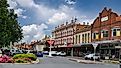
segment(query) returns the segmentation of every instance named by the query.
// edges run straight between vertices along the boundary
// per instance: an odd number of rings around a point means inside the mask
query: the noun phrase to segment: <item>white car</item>
[[[0,49],[0,58],[2,55],[2,51]]]
[[[100,56],[96,54],[92,53],[94,54],[89,54],[84,57],[86,61],[88,59],[92,60],[96,59],[94,60],[100,60]]]
[[[56,56],[57,55],[57,51],[53,51],[49,52],[52,56]]]
[[[66,53],[64,52],[57,52],[57,55],[60,56],[66,56]]]

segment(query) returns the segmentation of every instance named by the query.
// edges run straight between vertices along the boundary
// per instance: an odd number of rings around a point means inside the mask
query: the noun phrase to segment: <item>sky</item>
[[[9,5],[10,5],[9,9],[14,9],[16,14],[18,15],[18,21],[20,24],[23,30],[22,32],[24,36],[24,39],[23,37],[22,42],[28,42],[28,43],[32,41],[39,40],[41,40],[47,33],[47,35],[51,35],[52,30],[54,30],[54,28],[60,24],[65,23],[67,21],[69,21],[75,17],[76,17],[78,22],[82,23],[83,22],[89,22],[90,24],[93,23],[94,20],[103,9],[105,7],[110,8],[115,12],[119,14],[121,14],[121,7],[120,9],[121,4],[121,0],[7,0]]]

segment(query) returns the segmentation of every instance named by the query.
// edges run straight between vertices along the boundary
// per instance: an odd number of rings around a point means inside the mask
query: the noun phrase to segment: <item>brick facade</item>
[[[121,16],[120,16],[117,14],[113,12],[112,13],[112,9],[107,10],[107,8],[104,8],[102,12],[100,13],[99,14],[99,15],[94,21],[92,25],[91,32],[92,30],[92,42],[99,41],[108,40],[121,39],[121,33],[120,35],[121,30],[120,31],[121,27]],[[113,29],[114,28],[119,29],[119,31],[116,31],[116,34],[120,34],[119,35],[113,36],[113,31],[112,33]],[[108,35],[107,37],[103,37],[104,33],[103,35],[101,31],[105,31],[103,30],[107,31]],[[98,38],[94,38],[94,33],[98,33],[96,34]]]

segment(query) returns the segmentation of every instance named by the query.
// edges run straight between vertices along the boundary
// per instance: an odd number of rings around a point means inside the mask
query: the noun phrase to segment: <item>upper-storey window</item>
[[[99,39],[99,34],[100,33],[96,32],[91,35],[93,35],[93,39]]]
[[[112,31],[112,36],[120,36],[120,28],[113,28]]]
[[[78,36],[77,34],[76,37],[76,43],[77,45]]]
[[[82,34],[82,43],[84,43],[84,34]]]
[[[84,43],[87,43],[87,34],[85,32],[85,39]]]
[[[108,30],[102,30],[101,33],[101,38],[106,37],[108,37]]]
[[[88,33],[88,44],[90,40],[90,33]]]

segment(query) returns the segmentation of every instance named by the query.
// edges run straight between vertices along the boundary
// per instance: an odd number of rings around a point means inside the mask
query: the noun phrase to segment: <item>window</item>
[[[86,44],[87,40],[87,34],[85,34],[85,41],[84,41]]]
[[[93,39],[96,39],[96,33],[93,33]]]
[[[116,36],[116,29],[113,29],[113,36]]]
[[[113,28],[112,31],[112,36],[120,36],[120,28]]]
[[[80,34],[79,36],[79,44],[80,42]]]
[[[93,39],[99,39],[99,33],[93,33]]]
[[[88,42],[89,44],[90,34],[90,33],[88,33]]]
[[[82,34],[82,43],[84,43],[84,34]]]
[[[76,45],[77,43],[77,38],[78,36],[76,34]]]
[[[108,37],[108,31],[106,30],[104,30],[100,33],[102,34],[102,39],[104,37]]]

